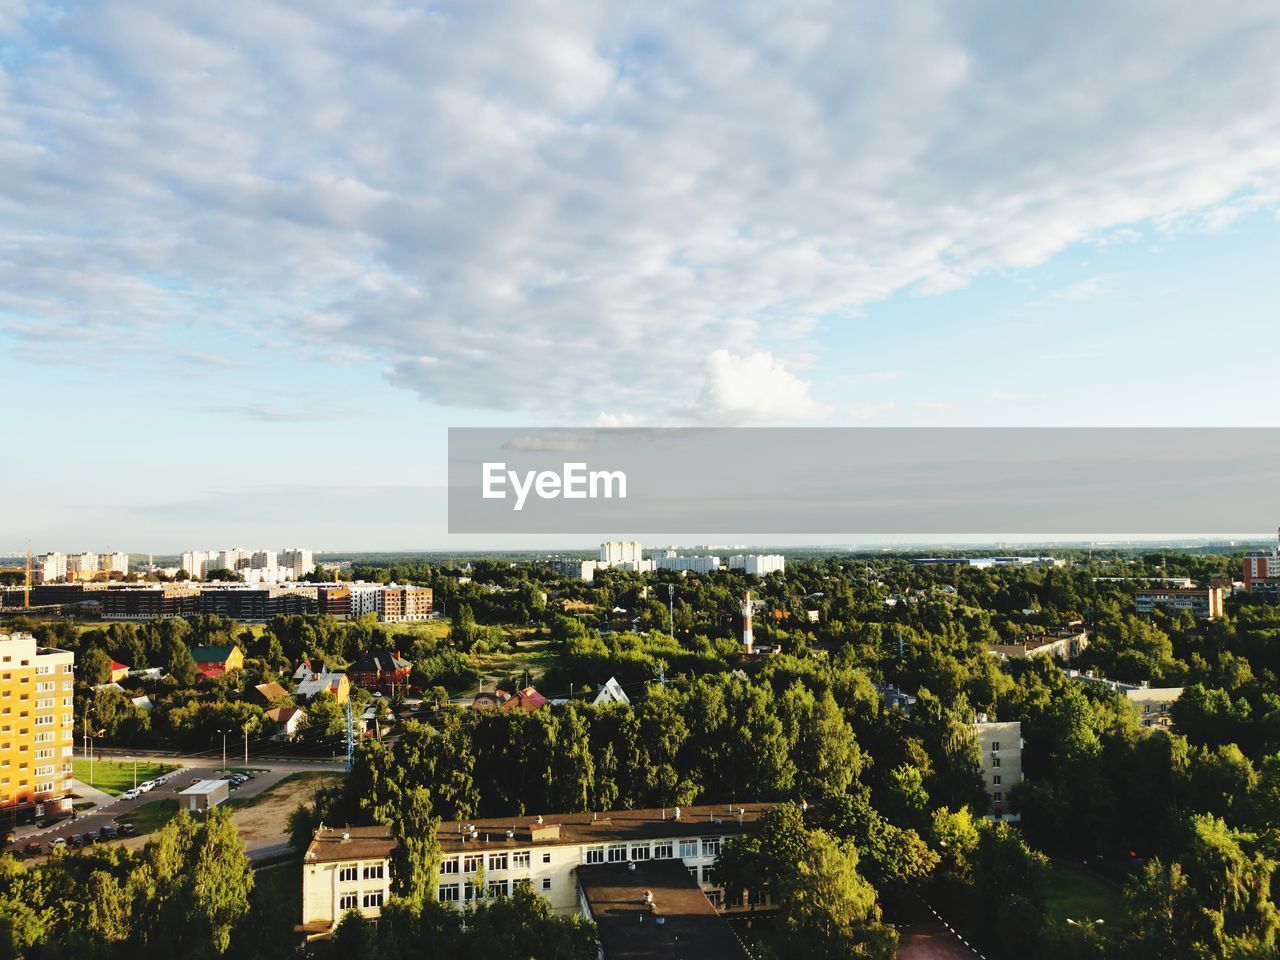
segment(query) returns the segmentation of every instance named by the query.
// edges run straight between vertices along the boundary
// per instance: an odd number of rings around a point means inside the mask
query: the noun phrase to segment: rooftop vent
[[[347,832],[342,832],[342,842],[346,842],[350,840],[350,834]]]
[[[634,871],[636,867],[635,862],[628,862],[628,870],[630,871]]]
[[[678,806],[676,806],[673,811],[673,819],[677,820],[677,821],[681,819],[681,808]]]
[[[507,839],[513,839],[515,835],[514,828],[511,828],[506,831],[506,835]]]

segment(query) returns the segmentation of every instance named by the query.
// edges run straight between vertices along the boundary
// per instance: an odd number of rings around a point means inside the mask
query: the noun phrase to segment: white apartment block
[[[180,568],[186,571],[192,578],[203,579],[210,569],[209,564],[214,557],[212,553],[205,551],[188,551],[181,554]]]
[[[762,577],[774,572],[785,572],[785,557],[781,555],[743,555],[739,554],[731,557],[728,564],[730,569],[742,570],[745,574]]]
[[[57,552],[50,552],[43,555],[34,557],[32,563],[32,579],[34,583],[53,583],[65,581],[68,571],[68,559],[64,554]]]
[[[99,562],[98,555],[93,552],[83,552],[72,554],[67,557],[67,574],[91,574],[99,571]]]
[[[250,557],[250,561],[249,568],[256,570],[267,570],[276,568],[279,565],[277,559],[277,552],[272,550],[255,550]]]
[[[129,554],[124,552],[113,552],[103,555],[102,562],[102,569],[107,572],[112,573],[118,572],[124,574],[129,573]]]
[[[315,564],[312,550],[297,548],[286,548],[281,551],[280,558],[280,565],[292,571],[293,579],[303,579],[315,570]]]
[[[599,550],[599,563],[609,566],[643,562],[643,547],[639,541],[610,541],[601,544]]]
[[[983,782],[990,801],[990,817],[997,820],[1016,821],[1021,817],[1009,812],[1008,791],[1016,784],[1022,782],[1022,753],[1023,745],[1020,722],[1013,721],[1003,722],[989,721],[985,714],[979,714],[973,725],[979,747]]]
[[[708,574],[718,571],[721,565],[720,557],[714,555],[698,556],[679,556],[669,552],[665,555],[659,556],[653,561],[658,569]]]

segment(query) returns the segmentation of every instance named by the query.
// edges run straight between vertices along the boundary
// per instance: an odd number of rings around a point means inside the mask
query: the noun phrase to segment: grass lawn
[[[1056,860],[1050,866],[1047,896],[1047,908],[1051,923],[1062,924],[1069,918],[1079,921],[1083,919],[1095,920],[1100,918],[1110,924],[1115,922],[1122,910],[1122,895],[1120,890],[1082,869]]]
[[[472,665],[483,676],[517,674],[527,669],[534,682],[556,663],[556,655],[549,644],[527,644],[518,648],[516,652],[472,653],[470,657]]]
[[[178,802],[176,798],[167,798],[147,802],[130,811],[115,818],[117,823],[129,822],[133,824],[138,835],[147,834],[158,830],[168,823],[178,812]]]
[[[114,759],[92,760],[92,780],[90,776],[90,761],[82,759],[73,759],[73,776],[78,780],[113,796],[118,795],[132,788],[135,782],[133,761]],[[136,782],[141,783],[177,768],[171,765],[142,762],[136,764]]]

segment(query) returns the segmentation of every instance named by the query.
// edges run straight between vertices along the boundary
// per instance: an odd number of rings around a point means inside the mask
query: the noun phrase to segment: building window
[[[531,853],[527,851],[512,853],[512,869],[528,869],[531,864]]]
[[[992,757],[990,763],[990,764],[993,769],[997,769],[1001,767],[1001,762],[1000,758],[996,757]]]
[[[673,857],[673,845],[671,841],[659,841],[654,844],[653,851],[653,855],[654,859],[669,859]]]
[[[365,865],[363,869],[363,877],[365,880],[376,879],[384,879],[384,864],[379,863],[377,864]]]
[[[459,902],[460,896],[460,886],[455,882],[450,884],[441,884],[438,888],[438,900],[442,903],[454,903]]]
[[[690,867],[686,867],[691,877],[696,882],[698,879],[698,874],[699,872],[697,867]]]
[[[993,785],[998,786],[1001,784],[1001,775],[994,775],[992,778]]]
[[[547,877],[543,877],[541,882],[542,886],[542,890],[547,891],[551,890],[552,882],[551,878]]]
[[[339,882],[351,882],[358,880],[358,869],[356,865],[343,865],[339,870]]]
[[[718,890],[707,891],[706,895],[708,899],[714,907],[719,908],[721,904],[721,896]]]
[[[501,854],[490,854],[488,860],[488,869],[491,871],[506,871],[508,868],[508,856],[505,852]]]
[[[551,863],[551,852],[544,852],[542,855],[542,863],[547,864]]]
[[[458,874],[459,870],[459,863],[456,857],[442,861],[440,871],[441,875],[448,874]]]
[[[631,860],[638,861],[649,860],[651,851],[648,843],[643,844],[633,844],[630,853]]]
[[[701,840],[701,852],[703,857],[718,857],[721,849],[721,837],[703,837]]]
[[[463,869],[464,873],[475,873],[480,869],[483,863],[483,855],[476,854],[464,856],[463,861]]]
[[[491,897],[506,897],[508,894],[508,881],[504,880],[494,880],[488,882],[487,889],[487,895]]]
[[[992,741],[991,746],[991,751],[993,754],[999,752],[1000,748],[1000,741]]]
[[[608,846],[608,862],[625,862],[627,858],[627,849],[625,844],[616,844]]]
[[[712,877],[713,865],[703,865],[701,868],[701,883],[712,883]]]
[[[996,804],[1002,802],[1002,792],[997,791],[993,793],[993,800]]]
[[[586,852],[586,858],[585,862],[588,864],[599,864],[605,862],[605,851],[603,847],[589,848]]]
[[[472,881],[467,881],[464,886],[464,901],[469,903],[476,899],[476,886]]]
[[[698,840],[681,840],[679,844],[679,851],[681,859],[690,859],[698,857]]]
[[[367,909],[374,908],[380,908],[383,904],[383,891],[377,891],[363,894],[363,907]]]
[[[358,894],[344,894],[339,897],[339,909],[343,911],[351,910],[357,908],[359,903],[359,898]]]

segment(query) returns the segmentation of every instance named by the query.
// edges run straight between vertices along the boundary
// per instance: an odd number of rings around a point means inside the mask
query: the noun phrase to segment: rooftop
[[[545,814],[539,824],[537,816],[528,816],[443,822],[437,833],[445,855],[502,847],[520,847],[565,844],[589,844],[651,839],[740,834],[753,829],[762,813],[773,805],[766,803],[733,805],[732,814],[728,805],[682,807],[679,821],[674,816],[675,808],[613,811],[598,813]],[[465,831],[465,827],[474,827],[474,831]]]
[[[368,827],[351,827],[340,829],[318,829],[305,854],[305,863],[323,863],[350,860],[387,859],[395,849],[397,843],[388,826],[372,826]]]
[[[719,915],[679,859],[625,864],[606,864],[577,867],[577,880],[596,922],[605,960],[667,960],[745,960],[749,956],[723,917]],[[646,894],[651,894],[651,902],[646,903]]]
[[[185,789],[181,791],[181,795],[195,795],[208,794],[212,793],[221,787],[225,787],[229,786],[228,781],[219,779],[213,780],[201,780]]]

